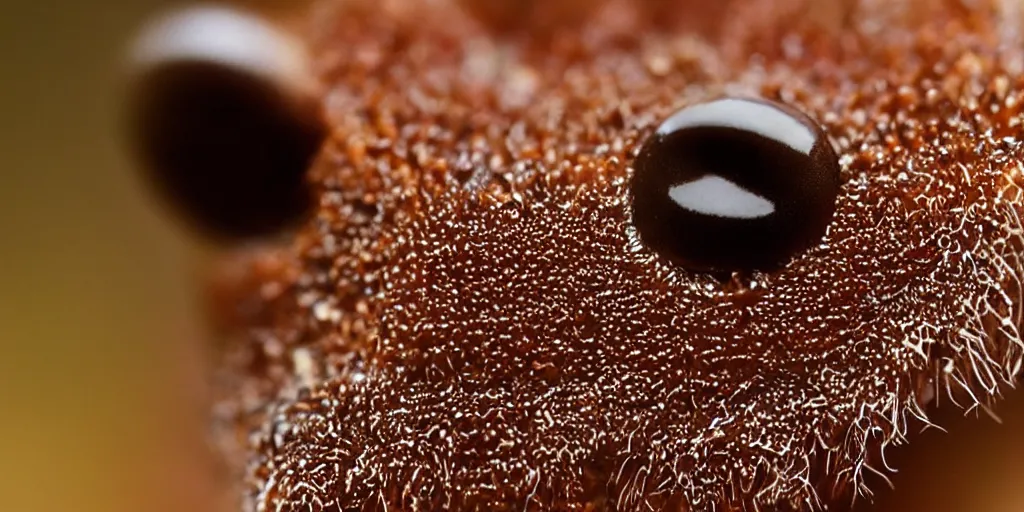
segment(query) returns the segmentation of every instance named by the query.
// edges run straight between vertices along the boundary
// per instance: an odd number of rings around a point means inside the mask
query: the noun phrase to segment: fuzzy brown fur
[[[228,337],[218,414],[225,451],[245,477],[245,510],[648,510],[691,511],[820,509],[859,493],[866,471],[886,472],[880,451],[905,441],[910,421],[927,421],[918,402],[927,389],[959,399],[965,407],[992,402],[1021,373],[1022,245],[1021,47],[1013,4],[894,0],[835,3],[759,0],[674,9],[665,2],[577,2],[533,25],[520,9],[465,9],[458,2],[381,0],[373,2],[323,2],[311,17],[311,40],[326,90],[322,104],[334,133],[310,173],[320,206],[287,246],[239,255],[219,283]],[[826,239],[776,272],[755,275],[738,287],[680,269],[643,246],[630,223],[629,167],[639,146],[675,108],[724,94],[758,95],[797,107],[822,123],[840,155],[844,183]]]

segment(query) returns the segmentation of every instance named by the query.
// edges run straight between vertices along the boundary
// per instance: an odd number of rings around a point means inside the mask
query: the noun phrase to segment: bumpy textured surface
[[[216,285],[227,344],[217,413],[226,455],[244,476],[244,510],[471,510],[688,511],[844,509],[869,471],[886,472],[879,450],[904,441],[931,390],[970,406],[991,401],[1021,373],[1022,251],[1021,41],[1017,3],[886,0],[833,3],[792,0],[732,2],[570,2],[562,11],[527,2],[505,8],[472,6],[473,2],[377,0],[321,3],[311,14],[311,39],[327,91],[322,100],[334,132],[311,173],[320,207],[284,248],[250,250],[228,261]],[[723,282],[673,266],[642,246],[630,224],[629,166],[640,144],[674,108],[723,94],[754,94],[791,104],[821,121],[840,155],[844,181],[834,220],[823,242],[778,271]]]

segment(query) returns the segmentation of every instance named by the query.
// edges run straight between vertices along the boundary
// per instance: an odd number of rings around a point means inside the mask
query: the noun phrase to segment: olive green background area
[[[125,157],[118,132],[119,68],[127,41],[146,16],[169,3],[152,0],[8,0],[0,17],[0,103],[0,159],[0,384],[0,511],[69,512],[211,511],[221,484],[203,444],[204,348],[199,296],[202,268],[212,252],[169,218],[143,185]],[[891,510],[1024,512],[1024,435],[1024,407],[1020,401],[1003,411],[1005,426],[981,420],[958,427],[953,436],[932,436],[900,476],[901,497]],[[261,2],[265,8],[294,10],[296,2]]]
[[[199,269],[208,251],[165,215],[125,158],[118,131],[119,82],[124,51],[143,19],[171,3],[152,0],[8,0],[0,17],[2,116],[0,124],[0,263],[0,475],[0,511],[202,511],[217,483],[208,465],[202,435],[202,331],[198,319]]]

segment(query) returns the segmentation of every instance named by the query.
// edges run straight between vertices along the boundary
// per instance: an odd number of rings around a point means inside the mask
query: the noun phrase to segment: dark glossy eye
[[[643,147],[635,161],[632,186],[634,224],[644,245],[692,270],[725,272],[777,268],[797,253],[820,241],[832,218],[840,185],[840,169],[837,157],[822,129],[809,117],[785,105],[754,99],[727,98],[684,108],[665,121]]]
[[[195,226],[208,233],[231,238],[270,234],[301,218],[312,202],[304,175],[325,134],[304,54],[288,37],[254,16],[225,8],[203,7],[187,9],[165,18],[146,31],[135,48],[130,105],[130,127],[133,145],[149,177],[166,199]]]

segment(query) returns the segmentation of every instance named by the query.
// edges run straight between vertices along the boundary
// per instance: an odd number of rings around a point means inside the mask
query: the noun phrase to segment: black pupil
[[[166,64],[150,73],[137,88],[132,120],[136,147],[154,181],[171,202],[199,227],[212,234],[228,238],[247,237],[272,233],[301,218],[311,205],[311,197],[305,185],[305,172],[324,135],[318,119],[300,114],[282,91],[253,74],[214,63],[198,61],[183,61]]]
[[[643,243],[664,256],[692,270],[722,272],[774,269],[785,264],[791,257],[821,240],[832,218],[840,185],[838,158],[821,129],[806,116],[787,107],[758,100],[725,100],[708,108],[698,105],[701,115],[689,117],[689,121],[678,127],[668,122],[645,144],[635,162],[632,189],[634,222]],[[687,117],[685,109],[675,116]]]

